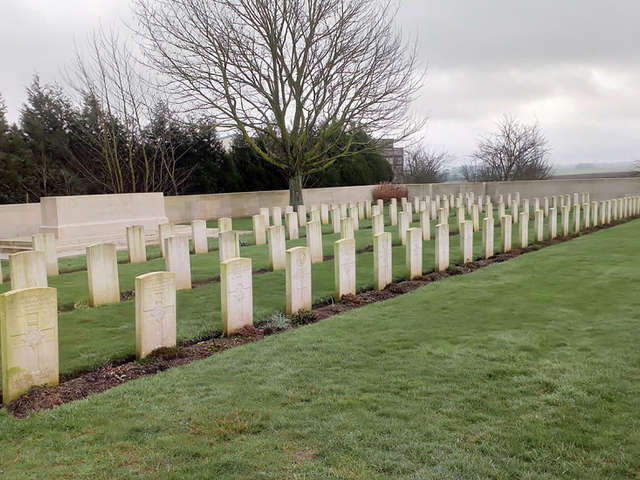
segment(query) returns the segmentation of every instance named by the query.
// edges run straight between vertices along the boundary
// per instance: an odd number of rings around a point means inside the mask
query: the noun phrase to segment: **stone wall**
[[[38,232],[41,222],[41,211],[39,203],[28,203],[26,204],[16,204],[0,205],[0,239],[4,238],[29,237],[33,234]]]

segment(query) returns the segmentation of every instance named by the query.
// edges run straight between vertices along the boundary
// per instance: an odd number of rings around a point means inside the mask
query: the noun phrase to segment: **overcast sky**
[[[425,139],[433,147],[447,150],[462,161],[473,150],[479,136],[490,131],[502,114],[510,114],[526,122],[537,122],[549,138],[554,164],[585,162],[619,162],[640,159],[640,0],[402,0],[398,20],[408,36],[418,38],[419,57],[428,70],[426,84],[416,105],[417,110],[430,117]],[[0,0],[0,91],[6,102],[11,120],[16,120],[25,97],[24,90],[36,72],[44,82],[61,81],[63,69],[73,61],[75,43],[82,44],[91,30],[100,24],[108,26],[129,19],[129,0]]]

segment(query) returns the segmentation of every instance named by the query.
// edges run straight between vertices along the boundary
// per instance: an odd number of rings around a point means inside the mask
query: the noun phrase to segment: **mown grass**
[[[66,374],[129,357],[135,353],[135,303],[133,299],[119,304],[88,308],[88,287],[86,271],[76,271],[49,278],[49,285],[58,289],[58,300],[61,310],[59,317],[60,372]],[[217,249],[217,239],[210,239],[215,249],[206,254],[191,255],[192,281],[197,282],[210,282],[190,291],[179,291],[177,297],[177,332],[179,341],[220,333],[221,324],[220,284],[212,281],[219,273],[219,253]],[[258,321],[285,309],[285,271],[254,274],[254,319]],[[328,299],[333,295],[334,281],[334,267],[332,259],[312,266],[313,301],[317,303]],[[122,291],[133,290],[136,275],[165,269],[164,258],[155,258],[143,264],[119,264],[120,287]],[[241,247],[241,255],[251,257],[254,272],[266,269],[269,263],[267,245],[254,245],[250,235],[242,235],[242,242],[249,245]],[[357,289],[361,290],[373,288],[373,253],[363,252],[357,255]],[[395,280],[405,278],[405,248],[401,246],[397,227],[385,226],[393,235],[393,271]],[[363,250],[372,245],[371,220],[361,220],[361,230],[355,232],[357,250]],[[436,242],[432,240],[423,244],[423,272],[433,271]],[[331,232],[331,226],[323,226],[323,249],[326,257],[333,255],[333,244],[340,236]],[[459,237],[455,235],[450,238],[451,264],[462,263],[459,251]],[[481,251],[481,231],[474,234],[474,256],[479,259]],[[251,219],[234,219],[234,228],[246,229]],[[286,242],[288,247],[307,244],[305,238]],[[495,236],[496,253],[500,244],[500,228],[496,225]],[[450,219],[451,231],[457,232],[456,218],[453,214]],[[513,243],[515,248],[519,235],[514,224]],[[529,239],[533,241],[533,222],[530,222]],[[9,284],[0,285],[0,293],[9,289]],[[415,214],[413,226],[419,226],[419,218]],[[435,220],[432,224],[432,236],[434,231]]]
[[[442,280],[400,297],[352,311],[144,379],[140,379],[100,394],[19,420],[0,410],[0,476],[13,479],[50,478],[274,479],[627,479],[638,478],[640,459],[640,353],[637,342],[640,319],[640,258],[637,254],[640,221],[633,221],[464,275]]]

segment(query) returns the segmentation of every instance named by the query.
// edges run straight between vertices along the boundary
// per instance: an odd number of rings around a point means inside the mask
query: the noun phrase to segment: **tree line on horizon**
[[[16,123],[9,124],[3,100],[0,96],[0,204],[34,202],[45,196],[143,192],[162,192],[168,195],[198,194],[280,189],[288,189],[288,180],[284,172],[258,156],[241,136],[235,136],[228,152],[224,149],[213,119],[202,116],[185,118],[177,113],[167,100],[156,101],[137,128],[131,128],[117,115],[104,111],[104,103],[87,94],[76,104],[60,85],[42,84],[37,75],[27,90],[27,97]],[[393,179],[393,171],[379,151],[358,149],[358,144],[373,140],[364,132],[357,132],[360,142],[354,142],[342,160],[305,179],[305,187],[322,187],[373,184]]]

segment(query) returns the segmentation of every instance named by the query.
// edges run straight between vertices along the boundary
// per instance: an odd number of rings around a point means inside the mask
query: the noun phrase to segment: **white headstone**
[[[175,284],[177,290],[188,290],[192,289],[189,249],[189,239],[187,235],[174,235],[165,239],[165,247],[166,255],[165,259],[166,267],[166,271],[176,273]]]
[[[48,232],[46,233],[37,233],[32,236],[32,245],[34,250],[41,251],[45,253],[46,270],[48,276],[56,276],[59,274],[56,241],[54,233]]]
[[[469,263],[473,261],[473,225],[472,221],[466,221],[460,222],[460,251],[461,259],[463,264]]]
[[[407,272],[409,279],[413,279],[422,275],[422,230],[418,228],[409,228],[406,232],[407,237],[406,242],[405,256]]]
[[[422,232],[423,240],[426,241],[430,241],[431,233],[431,229],[430,210],[425,208],[424,210],[420,212],[420,224]]]
[[[311,262],[310,255],[307,247],[296,247],[286,250],[286,311],[287,315],[291,315],[301,311],[310,311],[312,307],[312,293]]]
[[[264,217],[264,222],[265,228],[269,226],[270,226],[270,215],[269,208],[267,207],[262,207],[259,209],[259,213]]]
[[[222,217],[218,219],[218,224],[219,232],[221,233],[234,230],[233,229],[232,222],[232,218],[226,217]]]
[[[341,239],[354,239],[354,233],[353,220],[350,216],[341,220]]]
[[[534,233],[536,242],[542,242],[544,239],[544,210],[537,210],[534,215]]]
[[[120,303],[120,297],[116,245],[112,243],[90,245],[86,250],[86,255],[90,301],[91,306],[96,307],[103,304]]]
[[[285,253],[286,249],[286,243],[284,226],[279,225],[270,227],[268,229],[269,243],[268,241],[269,250],[270,266],[273,271],[285,269],[286,263]]]
[[[399,214],[398,223],[398,233],[401,240],[402,245],[406,245],[406,232],[409,227],[409,213],[405,211],[401,211]]]
[[[282,225],[282,211],[281,207],[273,207],[271,211],[272,223],[273,226],[277,226]]]
[[[243,328],[253,326],[253,306],[252,283],[252,262],[250,258],[237,257],[220,263],[222,328],[223,334],[228,336]]]
[[[557,208],[552,207],[549,211],[549,238],[554,240],[557,236]]]
[[[563,237],[567,237],[569,234],[569,225],[570,209],[569,205],[565,204],[562,208],[562,221]]]
[[[383,290],[388,284],[392,283],[392,236],[390,232],[383,232],[378,234],[374,235],[373,239],[374,269],[374,288],[377,290]]]
[[[580,232],[581,220],[580,218],[581,214],[580,208],[580,204],[574,202],[574,230],[575,234]],[[576,193],[574,196],[574,200],[577,195]]]
[[[307,215],[306,206],[301,204],[297,206],[298,220],[298,225],[306,225],[307,221]]]
[[[398,219],[397,214],[398,216],[397,202],[395,198],[392,198],[390,202],[389,211],[390,220],[390,224],[393,226],[397,225]]]
[[[322,227],[320,220],[315,220],[307,223],[307,232],[306,236],[307,240],[307,245],[311,259],[311,263],[322,263],[323,261]]]
[[[448,223],[443,223],[441,224],[437,224],[435,228],[435,270],[438,272],[445,272],[449,266],[449,227]]]
[[[494,255],[494,220],[492,216],[488,217],[483,219],[482,241],[482,246],[483,256],[486,260]]]
[[[206,220],[196,219],[191,222],[193,245],[195,254],[208,253],[208,246],[207,231]]]
[[[512,220],[510,215],[504,215],[501,219],[501,249],[502,253],[506,253],[511,251],[512,245]]]
[[[144,225],[133,225],[126,228],[129,263],[143,263],[147,261]]]
[[[354,295],[356,292],[356,274],[355,251],[355,239],[343,239],[334,242],[334,274],[335,290],[334,295],[337,300],[341,299],[345,295]]]
[[[256,245],[262,245],[266,243],[266,229],[265,225],[264,214],[252,215],[252,223],[254,235],[254,240]]]
[[[299,238],[298,219],[298,214],[292,212],[286,214],[286,221],[288,229],[289,239],[294,240]],[[305,216],[306,219],[306,213]]]
[[[372,219],[372,230],[373,236],[380,234],[384,232],[384,219],[382,215],[378,214],[379,215],[374,215]]]
[[[154,272],[136,277],[135,282],[135,316],[136,338],[136,355],[138,359],[144,358],[158,348],[168,348],[176,346],[176,293],[175,272]]]
[[[47,287],[48,283],[46,267],[45,252],[33,250],[16,253],[9,255],[9,259],[11,286],[12,290],[41,287]]]
[[[159,239],[159,243],[162,257],[165,257],[165,251],[164,249],[165,239],[174,234],[174,225],[170,223],[167,223],[158,225]]]
[[[331,210],[331,212],[333,231],[334,234],[342,232],[341,231],[341,212],[339,208],[335,208]]]
[[[7,404],[34,386],[47,385],[58,385],[59,371],[57,302],[56,290],[51,288],[30,288],[26,289],[14,290],[0,295],[0,341],[3,403]]]
[[[219,234],[218,239],[219,250],[220,258],[220,262],[235,258],[240,256],[239,239],[238,232],[232,231],[226,231]]]
[[[321,223],[324,224],[328,224],[329,222],[329,212],[328,205],[324,203],[320,204],[320,209]]]
[[[524,212],[520,212],[520,220],[519,224],[520,236],[520,248],[527,248],[529,245],[528,235],[529,231],[529,215]]]
[[[355,231],[359,230],[359,215],[358,208],[356,207],[350,207],[349,212],[349,218],[351,218],[353,225],[353,230]]]

